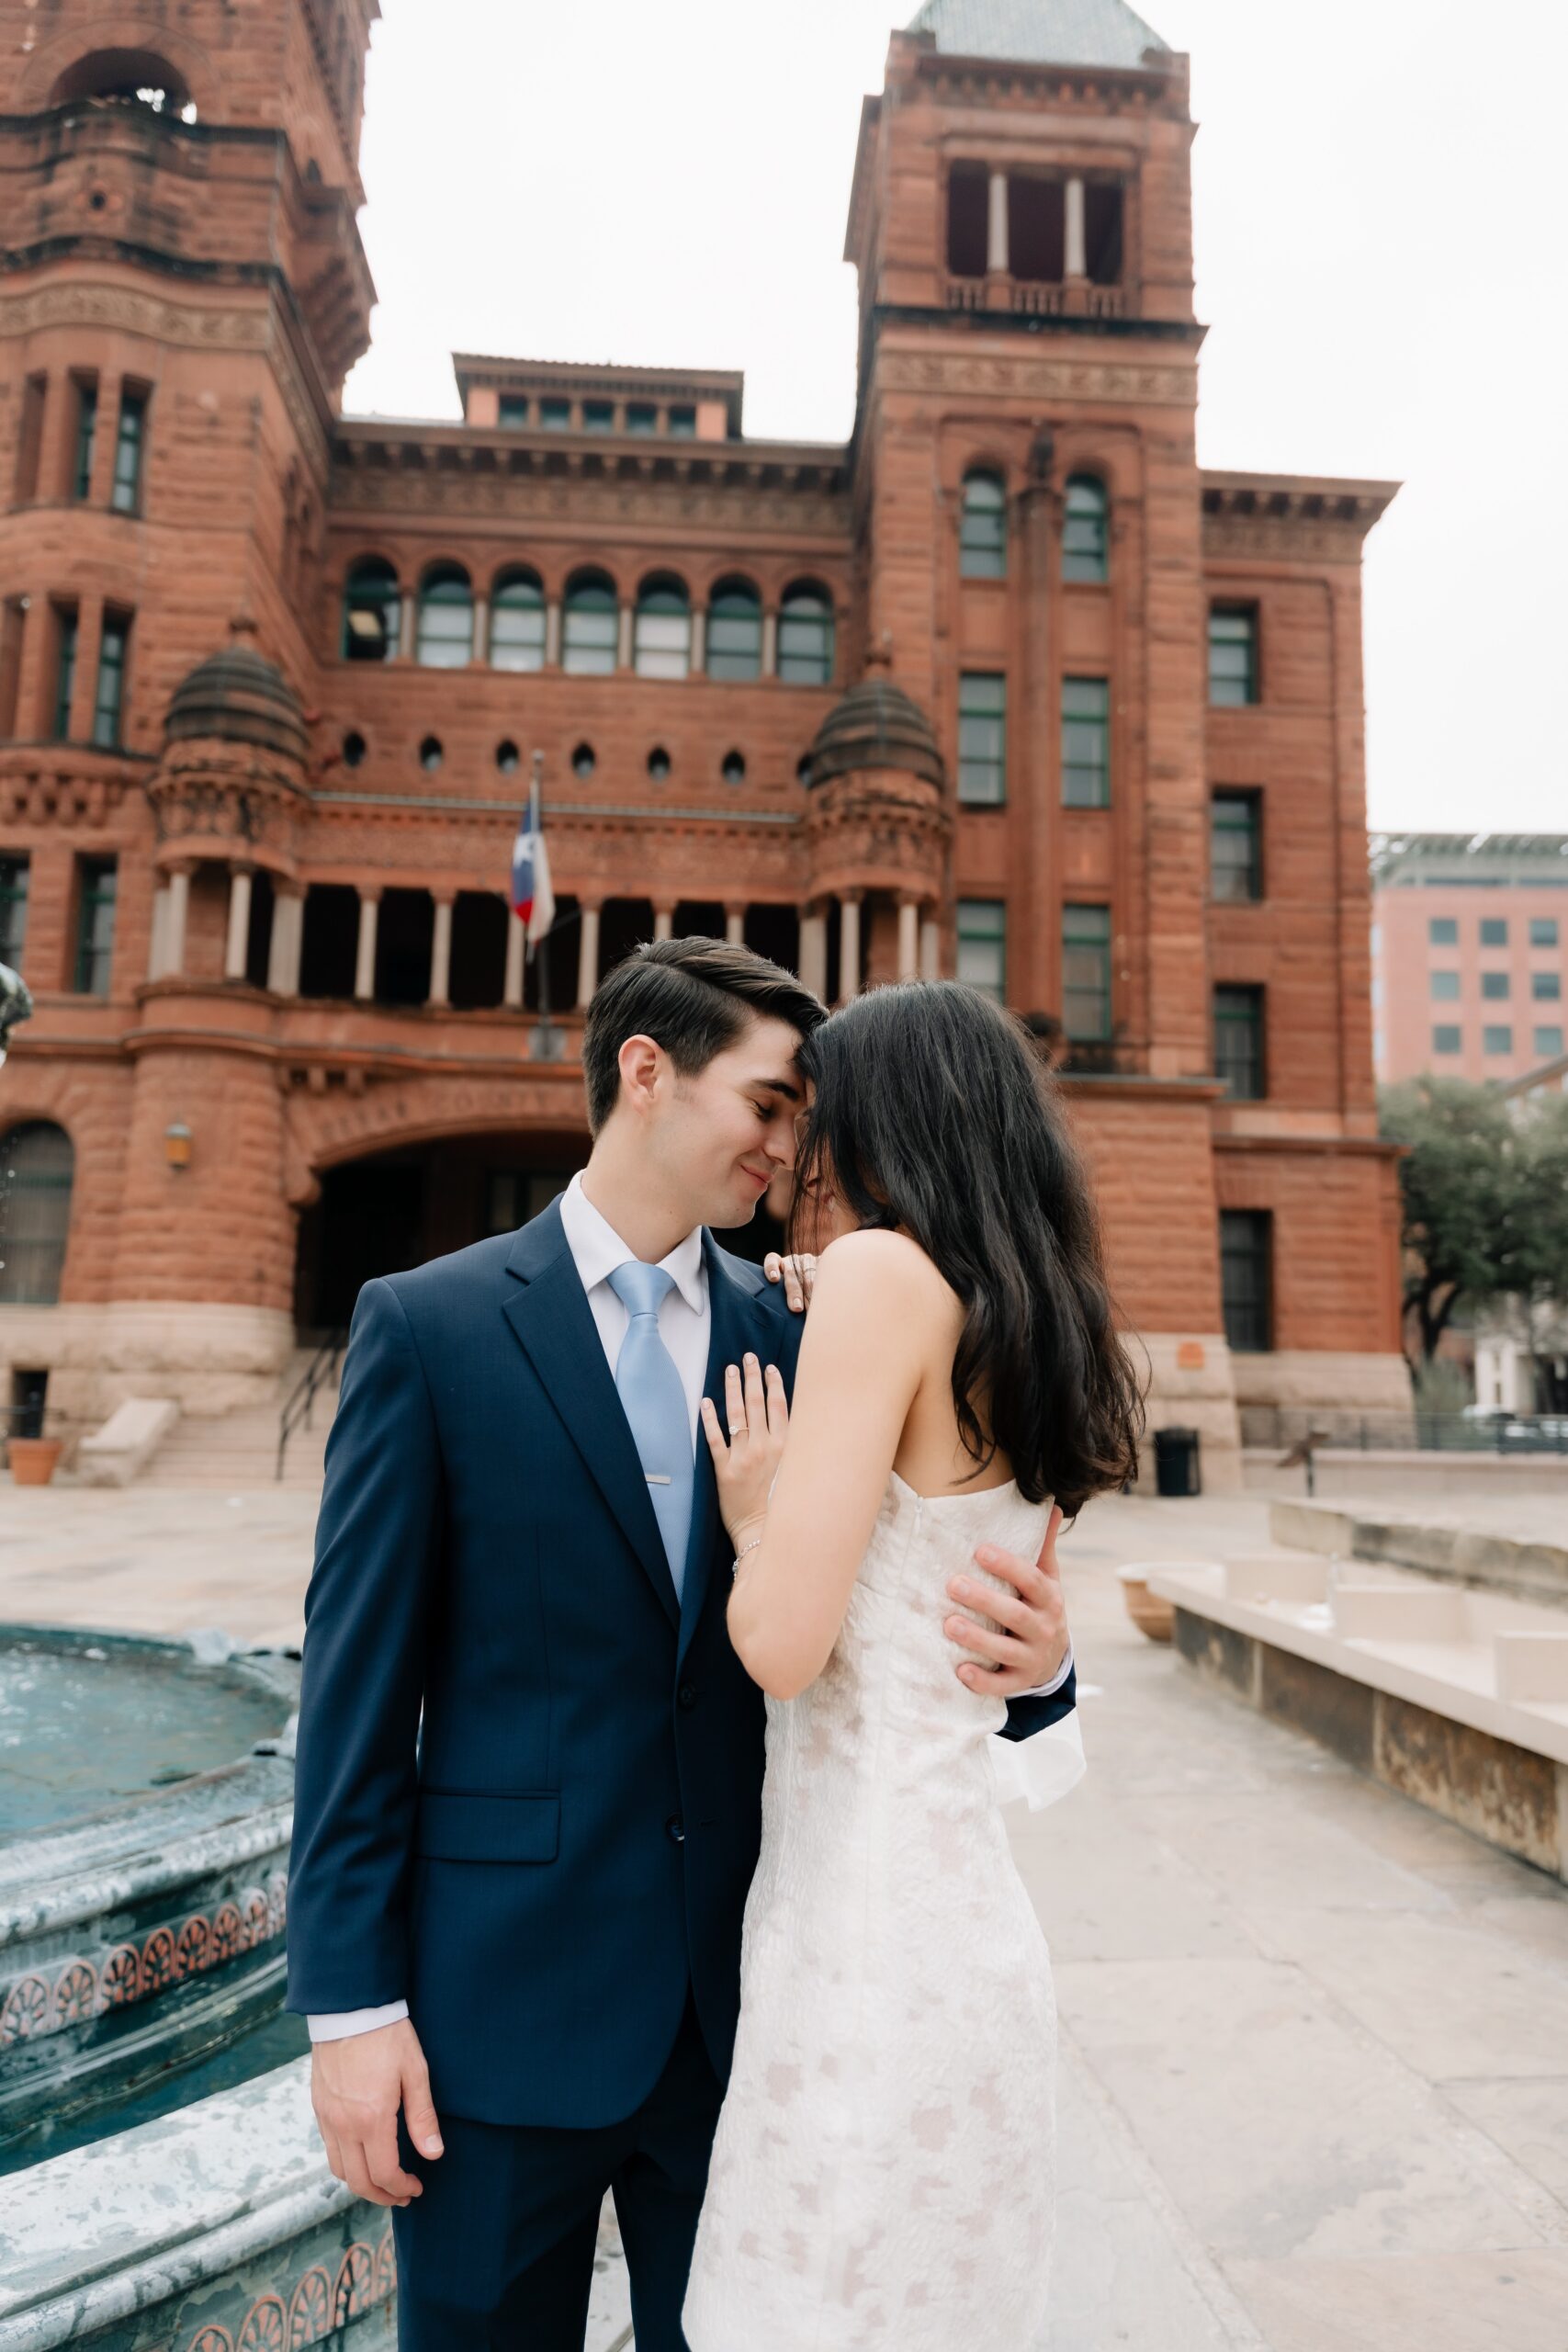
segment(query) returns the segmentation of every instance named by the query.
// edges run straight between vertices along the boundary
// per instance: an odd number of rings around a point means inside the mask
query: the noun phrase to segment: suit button
[[[684,1842],[685,1834],[682,1822],[679,1816],[673,1816],[666,1824],[667,1833],[672,1841],[678,1845]]]
[[[698,1696],[695,1687],[689,1682],[684,1682],[680,1686],[678,1693],[678,1703],[682,1710],[689,1711],[696,1706]]]

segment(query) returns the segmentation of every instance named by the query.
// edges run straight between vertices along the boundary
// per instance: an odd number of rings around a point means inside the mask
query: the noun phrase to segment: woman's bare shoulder
[[[957,1303],[955,1295],[928,1253],[909,1236],[890,1230],[862,1228],[836,1238],[820,1257],[814,1306],[825,1288],[845,1305],[886,1310],[902,1306],[921,1316]]]

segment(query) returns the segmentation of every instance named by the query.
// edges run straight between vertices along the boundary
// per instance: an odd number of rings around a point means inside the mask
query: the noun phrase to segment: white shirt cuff
[[[1062,1688],[1074,1666],[1074,1652],[1070,1642],[1062,1665],[1055,1678],[1048,1683],[1021,1694],[1023,1698],[1041,1698],[1052,1696]]]
[[[348,2012],[310,2017],[307,2021],[311,2044],[347,2039],[376,2030],[408,2018],[410,2013],[406,1999],[387,2005]]]
[[[1015,1741],[998,1736],[988,1740],[998,1803],[1005,1804],[1022,1800],[1032,1811],[1043,1810],[1066,1795],[1084,1776],[1088,1768],[1077,1709],[1027,1739]]]

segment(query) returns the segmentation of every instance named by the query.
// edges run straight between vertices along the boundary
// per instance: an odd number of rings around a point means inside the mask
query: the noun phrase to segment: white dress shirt
[[[694,1451],[706,1376],[711,1327],[708,1278],[699,1227],[660,1262],[674,1284],[660,1306],[659,1332],[675,1364],[686,1396]],[[610,1275],[637,1256],[587,1197],[580,1172],[560,1198],[560,1215],[565,1238],[584,1289],[613,1378],[629,1323],[628,1309],[611,1286]],[[383,2007],[309,2018],[311,2041],[344,2039],[396,2022],[409,2015],[407,2002],[401,2000]],[[1004,1800],[1020,1793],[1038,1802],[1016,1770],[1017,1757],[996,1758]],[[1065,1681],[1073,1663],[1071,1649],[1055,1679],[1029,1695],[1048,1696]],[[996,1747],[1016,1747],[1017,1744],[998,1741]]]

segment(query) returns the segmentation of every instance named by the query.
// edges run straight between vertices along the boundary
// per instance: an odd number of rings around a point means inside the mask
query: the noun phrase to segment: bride
[[[1068,1515],[1131,1475],[1141,1418],[1137,1389],[1114,1330],[1089,1192],[1039,1064],[1012,1020],[971,989],[950,983],[887,987],[851,1004],[815,1033],[802,1058],[814,1090],[798,1159],[797,1221],[823,1255],[803,1343],[791,1422],[778,1373],[751,1360],[728,1373],[724,1431],[711,1400],[703,1414],[737,1567],[728,1622],[739,1658],[768,1696],[762,1846],[745,1917],[740,2024],[682,2315],[691,2352],[1032,2352],[1045,2324],[1054,2211],[1055,2006],[1046,1945],[1009,1849],[989,1751],[1006,1709],[955,1672],[943,1632],[948,1581],[987,1541],[1032,1555],[1056,1507]]]

